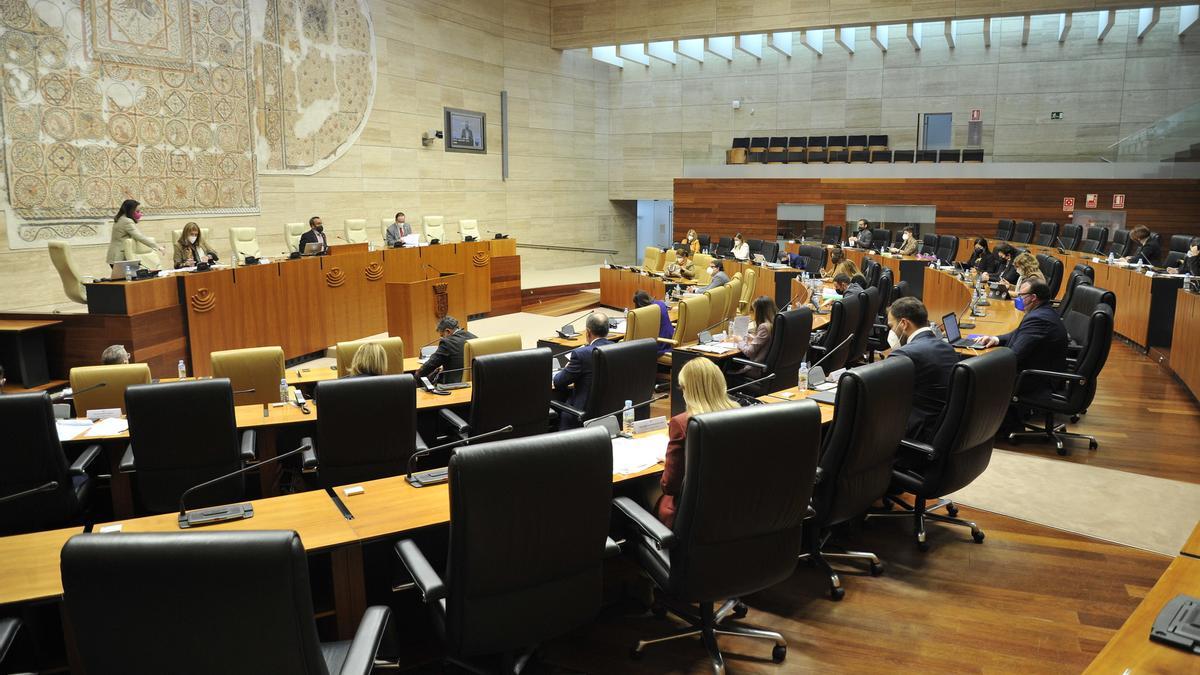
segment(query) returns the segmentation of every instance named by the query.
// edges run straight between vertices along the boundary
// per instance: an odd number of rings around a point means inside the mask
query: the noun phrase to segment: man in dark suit
[[[585,321],[584,345],[571,351],[567,365],[556,373],[553,380],[554,393],[559,400],[563,400],[568,406],[582,411],[587,405],[592,378],[593,352],[596,347],[613,343],[607,339],[609,324],[608,316],[602,312],[592,312]],[[572,415],[560,415],[560,430],[581,426],[581,421]]]
[[[310,230],[302,234],[299,240],[299,251],[304,254],[306,245],[310,243],[316,243],[321,245],[323,251],[327,251],[328,245],[326,236],[323,232],[323,227],[321,218],[317,216],[313,216],[309,221]]]
[[[930,442],[944,411],[951,372],[960,359],[954,348],[934,334],[929,325],[927,308],[915,297],[904,297],[896,300],[889,309],[889,328],[894,336],[889,336],[889,343],[895,343],[890,356],[904,355],[914,363],[914,386],[911,409],[905,437],[922,442]]]
[[[453,316],[447,315],[439,321],[436,328],[440,336],[437,349],[420,368],[417,374],[418,378],[427,377],[439,370],[447,371],[441,378],[441,382],[450,383],[461,382],[464,365],[463,360],[464,345],[467,340],[476,338],[477,336],[461,328],[459,322]]]
[[[1152,233],[1145,225],[1139,225],[1130,231],[1130,239],[1139,245],[1138,251],[1126,259],[1130,262],[1151,265],[1157,265],[1161,254],[1161,245],[1159,235]]]

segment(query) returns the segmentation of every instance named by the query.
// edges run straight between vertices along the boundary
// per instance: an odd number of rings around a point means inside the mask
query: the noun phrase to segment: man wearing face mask
[[[902,232],[902,244],[898,247],[893,247],[893,252],[907,256],[915,255],[917,250],[917,243],[914,231],[912,227],[905,227]]]
[[[866,249],[871,248],[872,238],[872,234],[869,223],[866,219],[859,219],[857,222],[857,229],[853,237],[851,237],[851,245],[859,248]]]
[[[699,294],[725,285],[729,282],[729,277],[723,270],[719,261],[713,260],[708,267],[708,272],[711,279],[707,286],[695,290],[694,292]]]
[[[983,348],[999,346],[1007,346],[1016,354],[1018,371],[1035,369],[1062,372],[1066,370],[1066,358],[1069,341],[1068,334],[1058,313],[1052,306],[1050,289],[1044,281],[1036,280],[1025,282],[1020,286],[1014,299],[1015,307],[1026,314],[1014,332],[999,336],[982,336],[976,339],[976,344]],[[1054,382],[1045,378],[1027,377],[1022,385],[1021,393],[1044,390],[1047,395],[1051,392]]]
[[[907,422],[906,438],[924,442],[930,442],[945,407],[949,381],[953,367],[961,359],[954,348],[934,334],[929,325],[927,310],[921,301],[912,297],[903,297],[896,300],[889,309],[889,329],[888,342],[892,349],[890,357],[899,355],[909,358],[914,364],[914,385],[911,411]]]
[[[1168,272],[1174,274],[1182,273],[1194,276],[1200,276],[1200,238],[1192,238],[1189,243],[1189,248],[1184,259],[1174,268],[1169,268]]]
[[[309,221],[310,230],[302,234],[299,241],[299,248],[302,253],[304,252],[307,244],[312,243],[320,244],[322,253],[327,252],[328,247],[326,235],[323,232],[323,226],[321,218],[317,216],[313,216]]]

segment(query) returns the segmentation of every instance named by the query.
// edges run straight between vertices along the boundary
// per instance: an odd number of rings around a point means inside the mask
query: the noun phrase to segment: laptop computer
[[[140,261],[118,261],[113,264],[110,278],[116,280],[124,280],[127,276],[136,278],[138,270],[141,266]]]
[[[321,254],[325,249],[325,245],[318,242],[310,242],[305,244],[302,255],[309,256]]]
[[[943,322],[946,338],[950,345],[954,347],[975,347],[975,343],[973,339],[964,338],[961,333],[958,323],[957,315],[953,313],[949,313],[943,316]]]

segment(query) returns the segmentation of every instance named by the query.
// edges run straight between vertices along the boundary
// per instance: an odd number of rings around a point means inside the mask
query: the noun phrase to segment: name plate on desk
[[[120,408],[105,408],[103,409],[90,409],[86,411],[86,417],[90,419],[97,420],[121,417],[122,413]]]

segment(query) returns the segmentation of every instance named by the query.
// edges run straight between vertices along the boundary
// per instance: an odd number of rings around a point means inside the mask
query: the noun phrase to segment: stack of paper
[[[95,438],[93,437],[114,436],[128,431],[128,421],[123,418],[106,418],[96,422],[85,432],[85,436]]]
[[[613,462],[613,473],[625,475],[636,473],[652,466],[662,461],[665,455],[668,438],[664,433],[634,439],[619,437],[612,440]]]
[[[92,424],[90,420],[84,419],[60,419],[56,421],[56,429],[60,442],[72,440],[88,429]]]

